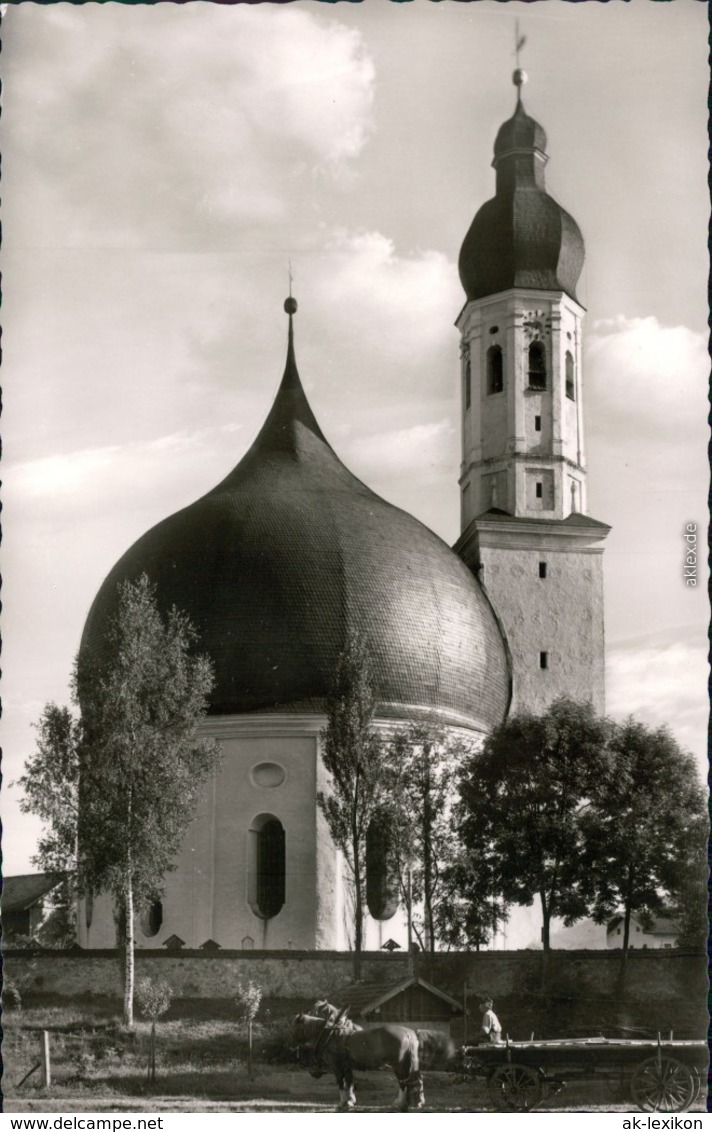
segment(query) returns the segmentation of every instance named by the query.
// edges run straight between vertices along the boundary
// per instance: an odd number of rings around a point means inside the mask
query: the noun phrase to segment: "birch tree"
[[[40,743],[23,780],[26,805],[49,824],[43,852],[74,859],[79,891],[94,894],[108,891],[121,915],[122,929],[118,934],[124,949],[124,1022],[133,1026],[134,992],[134,924],[136,913],[162,894],[165,875],[173,868],[187,826],[192,819],[206,780],[217,767],[220,752],[216,742],[199,739],[198,728],[206,713],[213,680],[211,661],[193,652],[197,634],[184,614],[174,609],[164,618],[158,609],[155,588],[144,574],[138,581],[119,584],[117,606],[99,651],[79,653],[73,681],[73,696],[82,716],[77,723],[66,710],[49,705],[40,721]]]

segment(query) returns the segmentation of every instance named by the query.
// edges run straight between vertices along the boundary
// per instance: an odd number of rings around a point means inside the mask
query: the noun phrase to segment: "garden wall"
[[[705,955],[675,950],[640,950],[629,953],[625,986],[620,984],[621,951],[553,951],[528,951],[449,953],[416,956],[416,973],[462,1002],[465,996],[474,1015],[481,995],[490,994],[511,1037],[527,1037],[532,1029],[541,1037],[604,1029],[629,1030],[632,1038],[638,1028],[675,1032],[678,1037],[702,1037],[706,1032],[707,967]],[[178,952],[142,950],[136,952],[136,974],[166,980],[179,998],[231,999],[240,979],[254,979],[270,999],[293,1001],[326,997],[338,1003],[339,990],[353,981],[353,958],[344,952],[298,952],[222,951],[218,954],[182,950]],[[24,995],[61,997],[120,996],[122,968],[115,951],[6,951],[5,978],[19,987]],[[368,981],[395,982],[409,975],[408,956],[378,952],[363,956],[363,978]]]

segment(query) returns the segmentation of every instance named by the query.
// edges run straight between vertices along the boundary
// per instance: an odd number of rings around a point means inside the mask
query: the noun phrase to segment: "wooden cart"
[[[685,1112],[700,1095],[707,1080],[708,1051],[706,1042],[689,1040],[627,1040],[593,1037],[589,1038],[531,1041],[507,1041],[497,1045],[479,1045],[462,1050],[466,1073],[486,1079],[489,1098],[499,1111],[520,1112],[532,1110],[548,1096],[555,1095],[570,1081],[601,1080],[627,1085],[631,1099],[641,1112]]]

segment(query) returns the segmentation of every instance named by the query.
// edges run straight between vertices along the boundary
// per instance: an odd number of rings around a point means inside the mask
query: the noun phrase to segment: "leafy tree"
[[[425,721],[395,732],[387,747],[388,767],[385,781],[389,798],[387,814],[388,818],[390,856],[398,878],[398,886],[403,903],[422,904],[422,916],[411,916],[413,929],[423,950],[435,951],[437,942],[449,942],[452,934],[447,921],[453,904],[452,876],[447,867],[452,864],[454,847],[451,819],[455,772],[470,750],[464,742],[449,735],[437,723]]]
[[[365,909],[366,865],[366,838],[370,823],[377,815],[384,800],[383,745],[373,725],[375,704],[370,663],[365,643],[358,634],[352,634],[338,659],[333,683],[327,702],[327,724],[321,735],[323,745],[322,760],[331,777],[331,790],[318,792],[317,799],[335,844],[343,852],[353,890],[354,944],[354,970],[356,979],[360,977]]]
[[[84,653],[76,661],[72,695],[82,711],[78,724],[67,710],[48,705],[40,722],[38,748],[23,779],[27,806],[46,821],[50,830],[41,843],[39,857],[75,868],[79,892],[110,892],[122,916],[123,928],[117,935],[124,945],[124,1018],[127,1025],[133,1025],[135,913],[161,893],[165,873],[173,868],[185,828],[192,818],[206,778],[218,764],[218,745],[198,738],[197,731],[206,710],[213,679],[210,661],[191,652],[197,636],[186,616],[173,608],[164,621],[158,609],[154,587],[144,574],[136,583],[124,582],[118,588],[117,608],[108,625],[100,664]]]
[[[683,751],[666,728],[653,729],[631,718],[614,728],[610,746],[612,758],[611,772],[595,782],[590,807],[581,819],[585,840],[582,861],[593,899],[592,912],[597,923],[605,922],[620,908],[623,918],[623,962],[628,954],[631,916],[636,913],[645,925],[657,914],[679,909],[686,930],[707,911],[701,882],[706,872],[707,819],[705,801],[692,756]]]
[[[76,877],[78,812],[79,800],[79,770],[78,751],[82,731],[81,724],[68,708],[49,703],[45,707],[38,723],[34,725],[37,732],[37,749],[26,761],[25,774],[17,781],[25,793],[19,805],[23,812],[35,814],[46,824],[32,862],[44,871],[59,877]]]
[[[69,948],[76,940],[76,878],[74,874],[65,874],[55,889],[48,894],[45,909],[45,917],[36,934],[38,941],[43,948]]]
[[[460,777],[460,800],[456,819],[464,849],[473,865],[471,896],[473,905],[481,905],[483,883],[486,891],[491,886],[505,902],[529,906],[538,897],[541,907],[543,948],[549,951],[551,918],[561,916],[568,925],[587,914],[590,900],[582,884],[580,857],[583,845],[581,819],[597,782],[606,776],[608,722],[595,716],[592,705],[561,697],[541,716],[520,712],[488,734],[481,752],[467,758]]]
[[[139,1010],[151,1023],[148,1080],[155,1084],[156,1076],[156,1020],[169,1010],[173,994],[172,988],[167,982],[159,980],[154,981],[146,977],[137,982],[135,990]]]
[[[45,707],[38,723],[34,725],[37,732],[37,749],[26,761],[24,774],[17,782],[24,789],[20,807],[24,813],[35,813],[45,824],[32,861],[40,870],[49,874],[58,882],[48,899],[47,916],[36,932],[36,941],[43,947],[69,947],[76,937],[77,859],[77,837],[79,780],[78,749],[82,732],[81,723],[68,708],[49,703]]]
[[[238,981],[235,999],[236,1006],[248,1024],[248,1079],[253,1080],[253,1025],[261,1004],[263,993],[262,988],[252,980]]]
[[[456,840],[453,850],[453,858],[444,870],[444,891],[437,908],[438,937],[448,947],[471,949],[478,951],[490,943],[499,929],[508,920],[508,906],[498,893],[494,868],[484,852],[480,853],[476,860]]]

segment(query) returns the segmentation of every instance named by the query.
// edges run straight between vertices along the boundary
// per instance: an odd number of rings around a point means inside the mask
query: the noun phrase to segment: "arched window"
[[[547,385],[546,376],[546,358],[544,346],[541,342],[535,341],[529,346],[528,357],[528,367],[529,387],[533,389],[542,390],[546,389]]]
[[[143,934],[148,937],[152,937],[158,934],[163,922],[163,908],[161,900],[156,898],[145,908],[140,918],[140,924]]]
[[[471,405],[471,362],[468,354],[465,362],[464,379],[464,390],[465,410],[469,409]]]
[[[490,347],[487,352],[487,390],[488,394],[495,394],[503,391],[504,386],[503,365],[503,357],[501,347],[495,345]]]
[[[565,388],[566,396],[573,401],[575,400],[575,369],[573,356],[570,351],[567,351],[565,357]]]
[[[248,833],[248,901],[253,912],[263,919],[270,919],[277,915],[285,903],[286,860],[285,845],[285,831],[280,821],[271,814],[262,814],[255,818]]]
[[[88,889],[84,897],[85,922],[87,931],[91,928],[93,918],[94,902],[93,893]]]
[[[382,921],[390,919],[397,910],[399,901],[396,870],[393,856],[389,822],[385,814],[376,814],[369,824],[366,837],[366,899],[369,912],[374,919]]]

